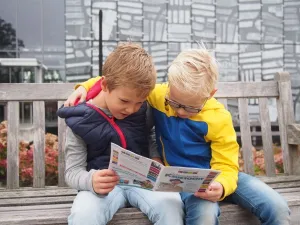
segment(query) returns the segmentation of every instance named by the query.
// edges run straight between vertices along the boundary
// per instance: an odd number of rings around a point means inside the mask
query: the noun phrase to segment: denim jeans
[[[98,196],[88,191],[80,191],[77,195],[72,206],[70,215],[68,218],[68,225],[104,225],[108,223],[119,209],[125,207],[129,204],[139,209],[146,214],[151,222],[156,225],[183,225],[183,219],[184,215],[183,208],[183,202],[182,202],[179,194],[174,192],[153,192],[139,188],[122,186],[116,186],[107,196],[103,197]]]
[[[239,173],[238,187],[234,193],[224,199],[223,201],[234,203],[248,210],[256,216],[260,220],[263,225],[286,225],[290,224],[290,212],[286,201],[275,191],[263,182],[252,176],[243,173]],[[198,198],[190,193],[180,193],[185,206],[185,211],[186,215],[185,220],[185,225],[210,225],[219,224],[218,218],[220,214],[219,203],[215,203]]]

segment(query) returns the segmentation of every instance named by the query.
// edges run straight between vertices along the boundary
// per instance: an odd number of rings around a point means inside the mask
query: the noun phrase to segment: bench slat
[[[300,124],[289,124],[287,129],[288,143],[291,144],[296,145],[300,145]]]
[[[261,132],[263,143],[263,147],[265,164],[265,168],[267,176],[275,176],[275,167],[274,156],[272,140],[271,127],[268,105],[268,99],[266,98],[259,98],[259,108],[260,116],[261,128]]]
[[[15,206],[22,205],[20,206],[31,205],[36,205],[55,204],[61,204],[72,203],[75,197],[76,196],[59,196],[57,197],[35,197],[23,198],[5,199],[1,199],[0,204],[0,206]]]
[[[242,147],[244,163],[245,167],[244,165],[245,172],[249,174],[254,175],[253,160],[251,137],[251,136],[248,112],[248,99],[246,98],[239,98],[238,101],[240,124],[241,135]]]
[[[74,89],[74,84],[70,83],[38,83],[40,84],[34,83],[21,83],[16,84],[0,83],[0,90],[6,90],[0,93],[0,101],[23,101],[48,100],[52,101],[55,100],[59,100],[64,101],[71,94]],[[277,81],[265,81],[263,82],[222,82],[218,83],[218,90],[216,93],[215,97],[228,98],[235,98],[246,97],[250,98],[265,97],[275,97],[279,96],[278,85]]]
[[[78,192],[79,191],[69,188],[63,188],[49,189],[45,188],[47,189],[33,190],[35,189],[30,190],[24,189],[18,189],[16,192],[15,190],[9,191],[3,190],[5,191],[0,191],[0,200],[3,199],[23,198],[38,197],[46,197],[65,196],[75,196]]]
[[[58,225],[67,224],[67,216],[69,216],[71,204],[57,204],[58,205],[24,206],[5,207],[0,207],[0,220],[1,224],[17,225],[22,224],[27,225],[52,224]],[[221,202],[220,207],[222,212],[220,218],[220,223],[226,225],[230,225],[234,223],[249,225],[260,224],[256,218],[247,211],[236,205]],[[118,212],[108,224],[112,225],[123,224],[121,225],[142,224],[151,224],[143,213],[139,210],[135,208],[125,208],[118,211]],[[287,201],[292,212],[292,225],[297,224],[300,211],[300,192],[291,192],[282,194]]]
[[[33,104],[33,114],[34,136],[34,142],[33,163],[33,171],[34,169],[33,178],[33,187],[40,188],[45,187],[45,103],[42,101],[34,101]]]
[[[49,209],[47,210],[58,209],[67,209],[71,208],[72,204],[52,204],[48,205],[42,205],[24,206],[20,206],[4,207],[0,207],[0,212],[8,212],[25,211],[38,210]]]
[[[67,225],[67,216],[69,215],[70,209],[68,208],[63,208],[65,209],[59,208],[61,209],[50,209],[38,210],[24,211],[20,211],[13,213],[11,213],[10,217],[6,212],[0,213],[0,218],[1,225],[40,225],[44,224],[51,225]]]
[[[67,186],[65,182],[64,172],[65,170],[65,147],[66,129],[66,124],[64,119],[58,118],[58,152],[58,186],[61,187]],[[58,101],[58,109],[62,106],[64,102],[62,101]]]
[[[289,146],[287,140],[287,130],[286,126],[290,124],[294,123],[293,101],[291,89],[291,83],[290,76],[288,72],[281,72],[276,74],[275,79],[278,83],[279,92],[280,96],[277,100],[278,110],[278,117],[280,130],[282,130],[281,140],[281,144],[283,149],[283,161],[284,169],[285,173],[291,174],[296,172],[300,173],[300,169],[296,167],[293,168],[293,161],[297,161],[293,158],[299,157],[295,151],[293,151],[295,147]],[[299,159],[298,162],[299,164]]]
[[[278,98],[277,100],[277,104],[278,122],[280,134],[280,139],[283,157],[283,162],[284,172],[288,174],[291,174],[291,166],[289,163],[289,158],[290,158],[289,154],[287,138],[287,133],[285,123],[284,121],[283,108],[281,101]]]
[[[270,187],[275,189],[290,188],[300,187],[300,181],[297,181],[293,183],[277,183],[269,184]]]
[[[8,123],[7,147],[7,188],[10,189],[19,188],[19,142],[18,138],[19,130],[19,102],[15,102],[9,101],[7,105]]]

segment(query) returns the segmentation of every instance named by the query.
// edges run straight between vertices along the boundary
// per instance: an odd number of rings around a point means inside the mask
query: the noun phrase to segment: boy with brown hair
[[[236,140],[236,134],[234,130],[230,113],[213,96],[216,91],[216,86],[218,78],[218,66],[215,59],[205,48],[193,49],[182,51],[171,64],[168,71],[168,83],[156,85],[155,89],[151,92],[147,99],[152,108],[156,134],[156,138],[159,155],[166,166],[175,166],[209,168],[222,171],[206,192],[186,193],[179,193],[184,204],[186,225],[218,224],[220,212],[217,201],[228,201],[241,206],[247,209],[257,216],[264,225],[276,225],[289,224],[289,209],[283,198],[274,190],[256,178],[246,174],[238,172],[238,157],[239,147]],[[75,98],[82,97],[98,78],[93,78],[85,83],[70,96],[66,104],[72,104]]]
[[[148,136],[146,119],[147,115],[147,104],[145,100],[154,87],[156,80],[156,73],[152,59],[143,48],[136,44],[128,43],[119,45],[107,58],[103,67],[103,75],[88,94],[86,101],[73,107],[63,107],[58,110],[58,116],[64,118],[68,126],[66,144],[66,166],[65,175],[68,185],[80,191],[75,198],[68,221],[72,225],[83,224],[104,225],[108,223],[116,212],[128,204],[138,208],[147,215],[151,222],[157,225],[176,224],[183,224],[183,206],[179,195],[175,193],[149,192],[140,188],[124,186],[116,186],[119,180],[118,176],[114,171],[107,169],[110,158],[110,147],[112,142],[140,155],[148,156]]]

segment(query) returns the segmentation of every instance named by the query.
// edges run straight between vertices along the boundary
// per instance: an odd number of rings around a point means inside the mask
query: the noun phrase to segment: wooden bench
[[[59,107],[72,91],[74,84],[68,83],[64,84],[0,84],[0,102],[7,102],[8,123],[7,186],[0,189],[0,225],[14,225],[18,224],[27,225],[47,224],[56,225],[67,224],[67,216],[77,191],[66,187],[64,180],[65,159],[64,150],[66,125],[62,119],[58,120],[59,153],[58,180],[58,186],[45,187],[45,180],[44,142],[45,126],[45,101],[57,101]],[[300,144],[300,125],[294,123],[290,76],[285,72],[276,74],[276,80],[251,83],[236,82],[232,83],[219,83],[216,97],[226,106],[227,98],[238,98],[240,129],[245,171],[250,174],[254,174],[254,169],[252,157],[252,148],[250,128],[247,109],[249,98],[259,98],[260,117],[266,170],[266,176],[260,178],[286,198],[292,212],[292,224],[300,224],[300,149],[296,147]],[[34,171],[33,188],[19,188],[19,150],[18,146],[19,118],[19,105],[20,101],[33,101],[34,148]],[[278,122],[280,130],[281,145],[283,149],[284,174],[279,176],[275,175],[275,166],[272,147],[271,126],[267,104],[269,98],[277,98]],[[222,214],[220,218],[221,224],[260,224],[256,218],[238,206],[226,204],[221,204]],[[134,208],[126,208],[119,211],[109,224],[142,224],[151,224],[145,216],[138,210]]]

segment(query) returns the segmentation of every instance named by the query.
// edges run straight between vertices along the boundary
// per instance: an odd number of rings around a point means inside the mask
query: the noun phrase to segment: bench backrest
[[[234,98],[238,99],[238,107],[245,172],[250,174],[254,174],[251,137],[248,108],[248,100],[251,98],[257,98],[259,103],[259,110],[261,125],[266,172],[266,176],[275,176],[275,167],[272,142],[271,125],[268,107],[268,98],[276,98],[277,104],[278,121],[280,133],[281,146],[283,150],[283,158],[284,170],[286,174],[300,173],[299,168],[300,160],[295,158],[296,151],[288,142],[288,124],[293,127],[294,119],[290,75],[286,72],[276,73],[275,81],[249,82],[222,82],[218,84],[218,90],[215,96],[227,107],[227,98]],[[7,189],[19,188],[19,140],[18,136],[19,128],[19,102],[26,101],[33,101],[33,107],[34,144],[35,148],[33,159],[34,163],[33,169],[34,173],[33,187],[45,187],[45,163],[44,159],[45,139],[45,101],[57,101],[58,107],[62,105],[65,100],[73,90],[74,84],[69,83],[39,84],[28,83],[26,84],[0,84],[0,102],[7,102],[8,137],[7,150]],[[65,134],[66,126],[64,120],[58,119],[59,156],[58,175],[58,186],[65,186],[64,177],[65,161],[64,154]],[[293,137],[290,142],[293,142]]]

